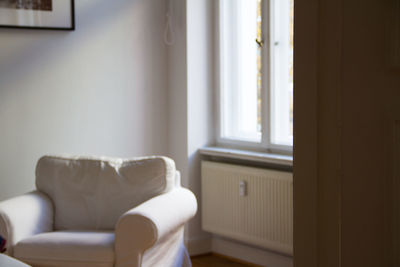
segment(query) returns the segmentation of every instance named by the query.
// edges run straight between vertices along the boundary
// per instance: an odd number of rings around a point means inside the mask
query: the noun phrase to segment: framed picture
[[[0,27],[13,28],[37,29],[58,30],[75,30],[74,7],[74,0],[0,0]]]

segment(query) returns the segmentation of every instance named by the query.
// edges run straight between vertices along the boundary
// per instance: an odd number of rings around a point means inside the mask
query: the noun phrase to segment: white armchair
[[[196,214],[197,203],[193,193],[181,187],[179,174],[172,159],[164,157],[148,157],[132,159],[121,159],[45,156],[38,161],[36,169],[36,191],[4,201],[0,203],[0,235],[7,239],[7,254],[36,267],[89,267],[190,266],[190,261],[183,243],[184,224]]]

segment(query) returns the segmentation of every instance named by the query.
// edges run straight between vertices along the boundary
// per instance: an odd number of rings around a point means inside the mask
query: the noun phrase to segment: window
[[[291,151],[293,143],[293,16],[294,0],[219,0],[218,12],[219,16],[219,85],[219,143],[248,148],[258,148],[279,151]]]

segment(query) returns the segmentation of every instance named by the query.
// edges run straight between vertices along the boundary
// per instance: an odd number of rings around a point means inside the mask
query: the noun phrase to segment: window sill
[[[284,167],[288,168],[292,168],[293,164],[293,157],[288,155],[283,155],[271,153],[266,153],[235,149],[219,147],[206,147],[199,149],[201,155],[209,156],[218,158],[234,160],[243,161],[261,164],[270,164]]]

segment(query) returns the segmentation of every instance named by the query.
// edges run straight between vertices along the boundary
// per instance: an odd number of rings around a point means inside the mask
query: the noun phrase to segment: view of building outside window
[[[289,90],[290,90],[289,96],[290,94],[290,131],[291,139],[293,139],[293,103],[294,83],[294,79],[293,81],[294,73],[294,22],[294,0],[290,0],[290,23],[289,27],[290,35],[290,54],[289,58],[290,66],[289,72],[290,82]]]
[[[261,116],[260,95],[261,80],[257,76],[261,64],[259,57],[261,52],[256,41],[258,35],[256,26],[257,24],[258,0],[226,0],[221,2],[221,45],[221,98],[222,102],[221,113],[221,133],[223,138],[234,140],[238,140],[252,142],[261,142],[261,125],[258,121],[258,117]]]
[[[220,16],[221,90],[221,138],[258,143],[262,143],[263,137],[267,137],[267,143],[275,145],[292,146],[293,142],[293,34],[294,0],[272,0],[268,1],[262,0],[221,0]]]
[[[270,116],[271,120],[270,125],[271,131],[270,136],[272,144],[291,146],[293,145],[293,10],[294,4],[293,0],[278,0],[273,2],[271,9],[271,35],[270,39],[271,53],[271,71],[270,108],[271,112]]]

